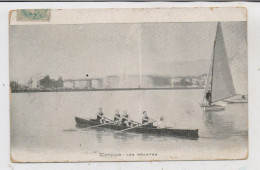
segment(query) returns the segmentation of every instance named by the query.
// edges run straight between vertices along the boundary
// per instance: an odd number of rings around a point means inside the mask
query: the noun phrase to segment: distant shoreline
[[[120,88],[102,89],[56,89],[46,90],[48,89],[42,90],[31,89],[29,90],[14,90],[10,93],[33,93],[50,92],[69,92],[86,91],[129,91],[146,90],[185,90],[204,89],[203,87],[176,87],[172,88]]]

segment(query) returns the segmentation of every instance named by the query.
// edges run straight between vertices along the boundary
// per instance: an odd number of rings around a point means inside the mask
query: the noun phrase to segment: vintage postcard
[[[76,9],[72,10],[40,9],[21,9],[10,11],[9,41],[10,49],[10,82],[11,162],[73,162],[96,161],[147,161],[170,160],[204,160],[247,159],[248,153],[248,123],[247,12],[245,8],[137,8],[135,9]]]

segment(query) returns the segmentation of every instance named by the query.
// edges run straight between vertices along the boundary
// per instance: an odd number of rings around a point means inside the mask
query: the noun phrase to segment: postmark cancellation
[[[19,9],[18,11],[17,9],[16,15],[16,19],[17,21],[28,22],[50,22],[51,16],[51,10],[49,9]]]

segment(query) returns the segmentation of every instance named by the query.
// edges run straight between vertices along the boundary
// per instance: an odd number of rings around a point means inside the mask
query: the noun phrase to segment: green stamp
[[[51,12],[51,10],[49,9],[21,9],[17,10],[17,15],[16,17],[17,21],[34,22],[50,22]]]

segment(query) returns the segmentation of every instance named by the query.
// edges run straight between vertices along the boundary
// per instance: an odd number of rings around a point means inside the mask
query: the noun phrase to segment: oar
[[[103,126],[109,124],[113,123],[114,122],[109,122],[107,123],[101,124],[93,126],[92,126],[85,128],[85,129],[97,127]]]
[[[106,119],[110,121],[114,121],[106,117],[103,118]]]
[[[122,130],[114,132],[115,133],[119,133],[129,130],[139,127],[144,125],[148,125],[146,124],[157,122],[155,121],[153,122],[149,122],[135,126],[136,127],[133,127]]]

